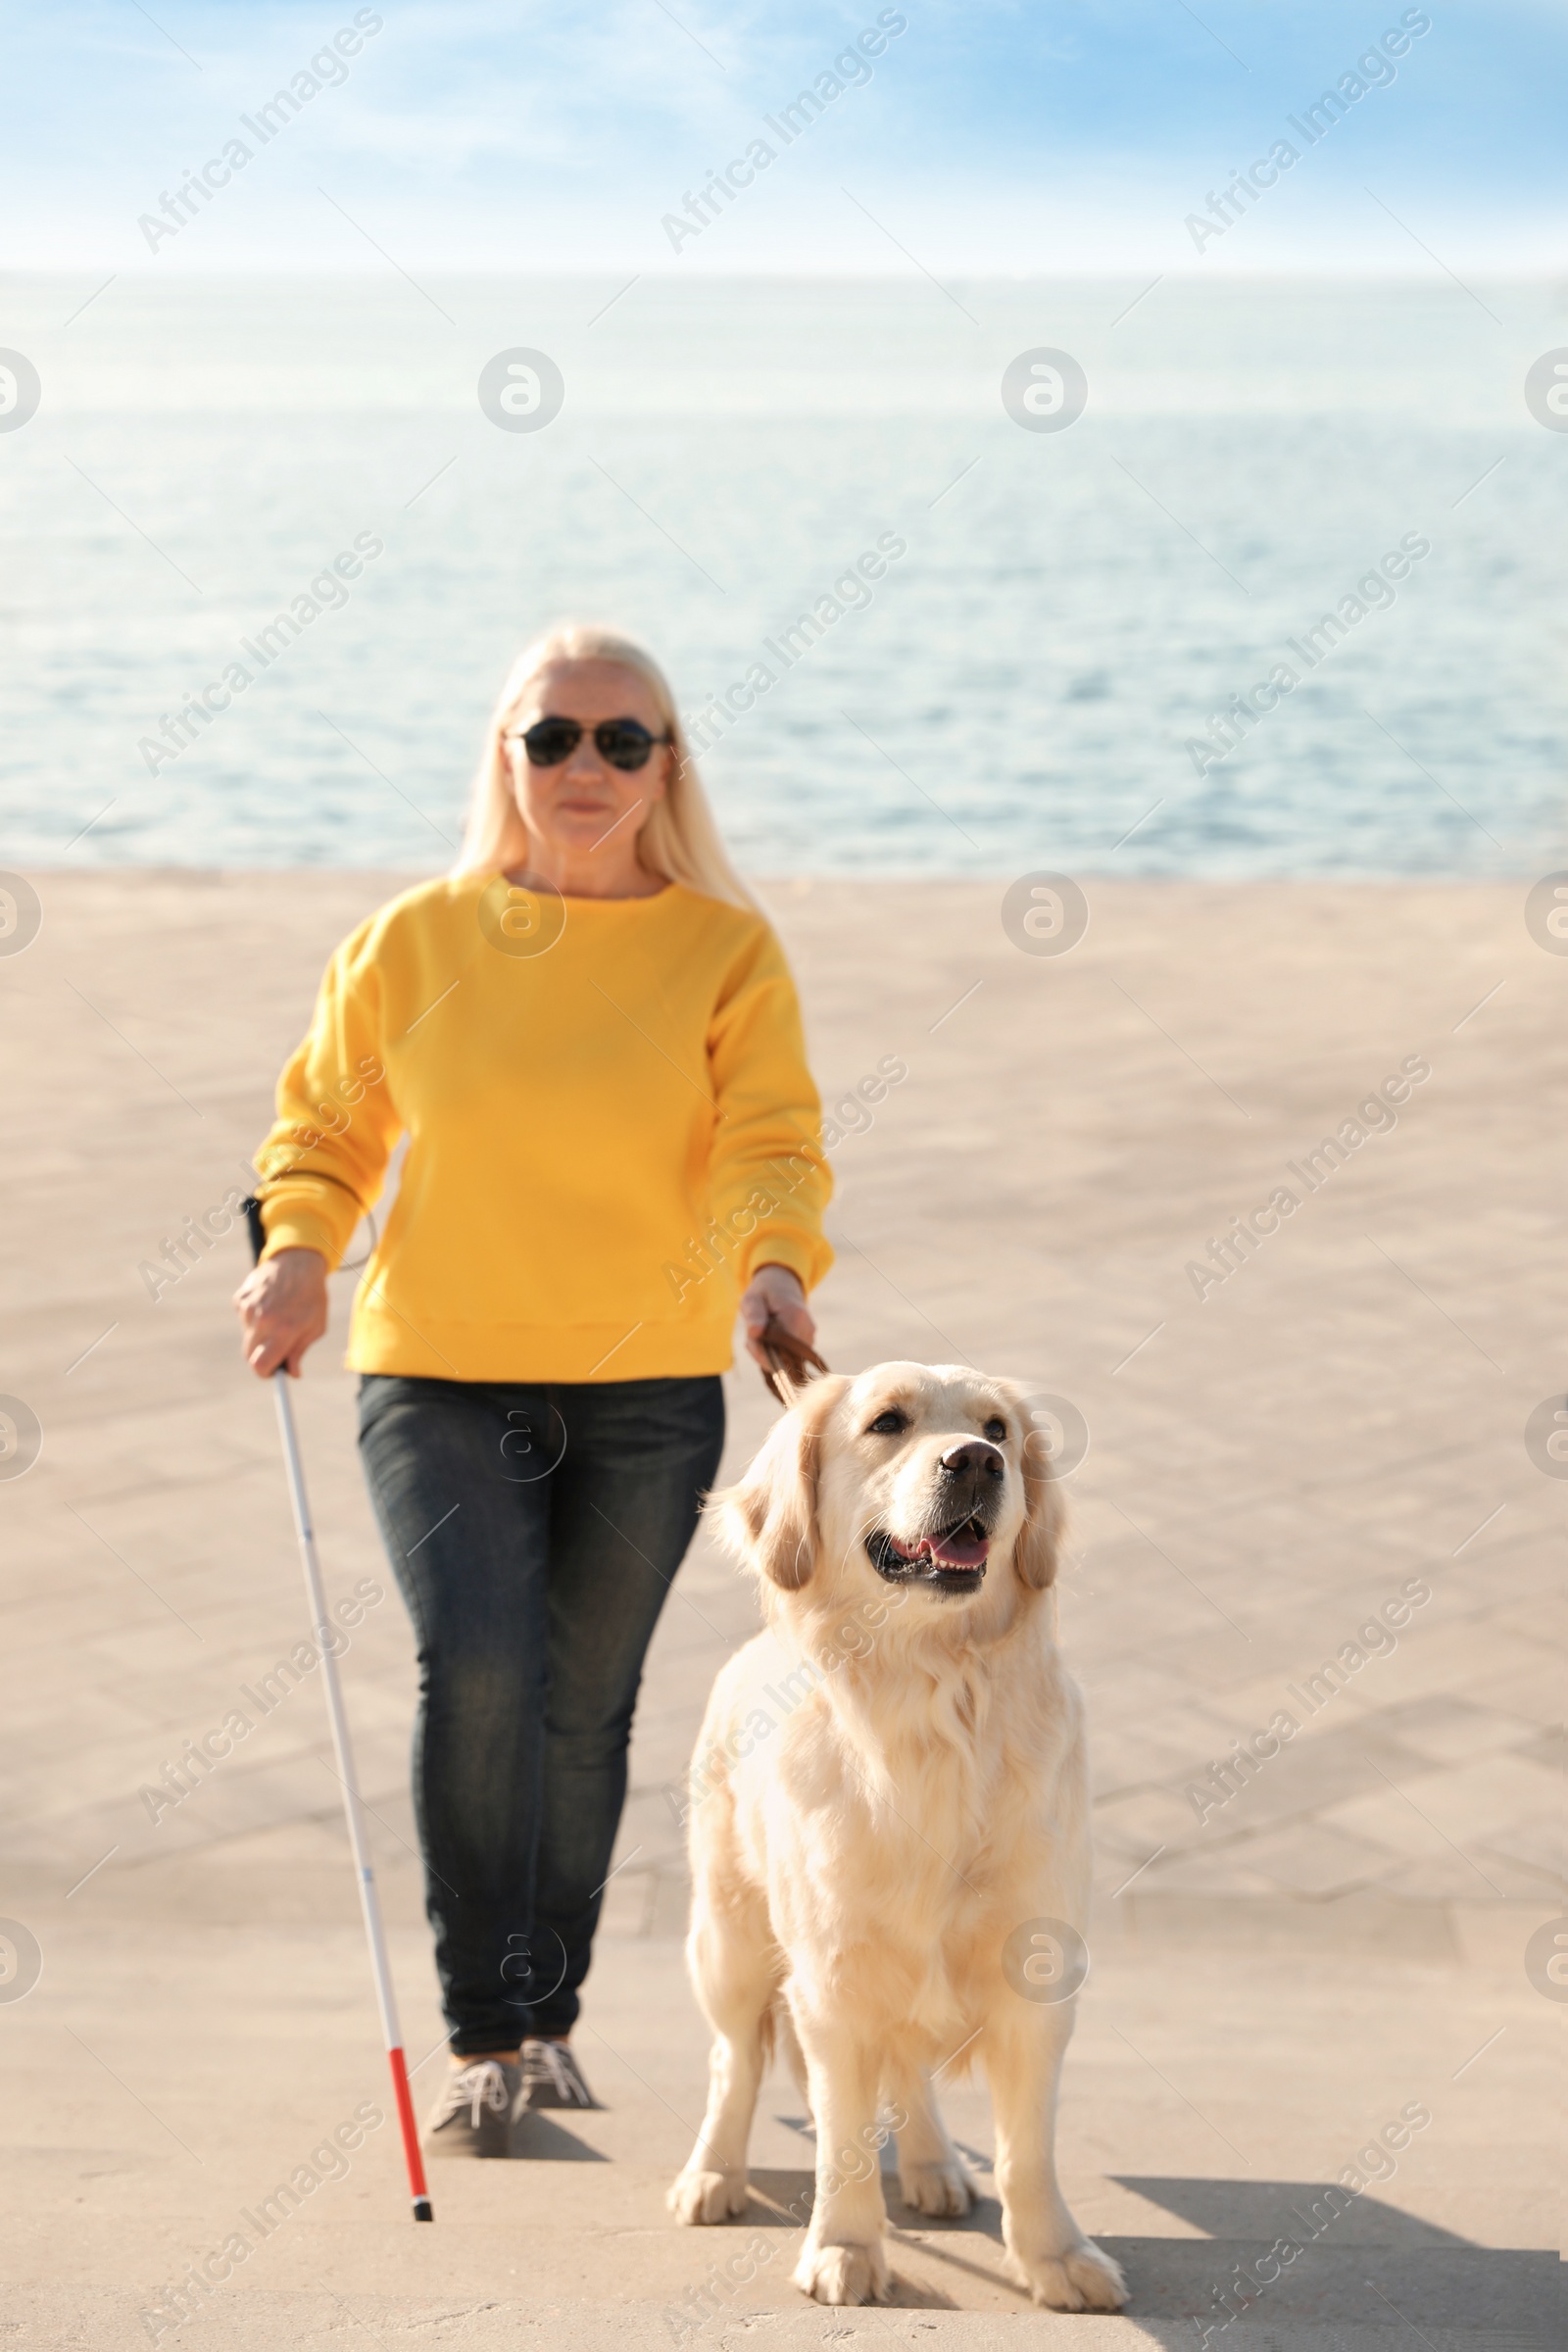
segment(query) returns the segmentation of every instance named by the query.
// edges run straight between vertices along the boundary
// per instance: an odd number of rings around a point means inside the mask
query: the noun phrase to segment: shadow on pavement
[[[1315,2237],[1332,2235],[1336,2243],[1373,2244],[1400,2249],[1470,2246],[1472,2241],[1387,2205],[1369,2192],[1354,2198],[1337,2184],[1187,2178],[1113,2176],[1118,2183],[1217,2239],[1259,2240],[1266,2245],[1281,2237],[1305,2247]]]
[[[1179,2324],[1166,2340],[1199,2352],[1231,2329],[1276,2321],[1383,2327],[1404,2335],[1484,2331],[1494,2344],[1547,2351],[1561,2342],[1561,2265],[1552,2251],[1487,2249],[1364,2193],[1353,2199],[1335,2183],[1116,2176],[1118,2183],[1208,2233],[1203,2238],[1104,2237],[1100,2242],[1123,2264],[1133,2289],[1129,2317]],[[1281,2260],[1281,2250],[1295,2247],[1295,2259]]]
[[[1455,2337],[1484,2333],[1493,2352],[1556,2352],[1560,2343],[1561,2267],[1554,2252],[1488,2249],[1365,2194],[1351,2200],[1336,2185],[1313,2182],[1115,2176],[1117,2182],[1204,2235],[1098,2235],[1098,2243],[1123,2267],[1132,2290],[1126,2316],[1147,2325],[1157,2342],[1187,2352],[1207,2352],[1234,2328],[1249,2329],[1274,2322],[1389,2329],[1408,2340],[1413,2332],[1447,2352]],[[973,2280],[1029,2304],[1003,2272],[1000,2205],[988,2195],[963,2219],[940,2220],[912,2213],[898,2197],[896,2179],[885,2178],[896,2307],[959,2309],[973,2302]],[[755,2170],[746,2223],[794,2230],[809,2215],[814,2176],[802,2168]]]
[[[543,2160],[605,2163],[611,2160],[541,2112],[534,2110],[526,2113],[512,2126],[511,2156],[515,2160]]]

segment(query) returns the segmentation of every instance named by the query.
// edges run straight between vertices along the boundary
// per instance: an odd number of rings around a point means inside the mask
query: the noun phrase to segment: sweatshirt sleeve
[[[709,1054],[718,1114],[710,1171],[713,1215],[722,1232],[738,1239],[737,1267],[743,1289],[762,1263],[790,1266],[808,1293],[823,1278],[835,1255],[821,1231],[821,1214],[832,1190],[832,1176],[821,1146],[820,1100],[808,1068],[797,995],[781,947],[769,928],[760,925],[727,973],[710,1031]]]
[[[259,1194],[268,1240],[264,1258],[292,1246],[318,1250],[335,1269],[359,1221],[379,1196],[391,1152],[403,1125],[390,1099],[385,1062],[379,974],[368,945],[367,924],[336,951],[323,976],[310,1032],[282,1071],[276,1090],[276,1120],[254,1162],[265,1178]]]

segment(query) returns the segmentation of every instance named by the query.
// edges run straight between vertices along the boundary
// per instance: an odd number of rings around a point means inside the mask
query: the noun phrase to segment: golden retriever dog
[[[1082,2233],[1061,2196],[1054,2156],[1055,2096],[1081,1971],[1063,1970],[1063,1952],[1081,1954],[1090,1871],[1083,1701],[1056,1648],[1054,1583],[1062,1522],[1061,1495],[1016,1385],[959,1368],[892,1361],[853,1378],[830,1374],[797,1393],[744,1478],[710,1504],[721,1541],[758,1574],[769,1623],[716,1677],[692,1770],[689,1823],[695,1895],[688,1963],[713,2036],[707,2117],[668,2204],[683,2224],[717,2224],[746,2210],[748,2131],[774,2031],[803,2075],[816,2132],[816,2192],[794,2282],[821,2303],[855,2305],[883,2298],[890,2281],[878,2147],[894,2130],[903,2199],[921,2215],[963,2215],[975,2192],[934,2103],[933,2077],[980,2059],[989,2079],[996,2128],[996,2174],[1011,2273],[1039,2303],[1064,2311],[1119,2309],[1127,2294],[1118,2266]]]

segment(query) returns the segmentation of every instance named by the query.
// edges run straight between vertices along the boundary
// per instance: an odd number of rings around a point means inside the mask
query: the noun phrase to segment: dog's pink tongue
[[[922,1548],[940,1567],[970,1568],[983,1564],[987,1557],[989,1545],[987,1540],[955,1535],[922,1544]]]
[[[989,1538],[974,1539],[956,1534],[942,1538],[923,1537],[911,1545],[895,1537],[889,1537],[894,1549],[903,1558],[911,1562],[927,1558],[940,1567],[970,1568],[983,1565],[989,1554]]]

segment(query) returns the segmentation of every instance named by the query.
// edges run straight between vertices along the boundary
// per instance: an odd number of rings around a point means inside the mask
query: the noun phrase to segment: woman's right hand
[[[248,1366],[260,1377],[268,1377],[281,1364],[297,1379],[306,1350],[326,1332],[328,1321],[327,1262],[319,1251],[303,1246],[282,1249],[254,1268],[234,1294],[233,1302],[242,1322],[242,1347]]]

